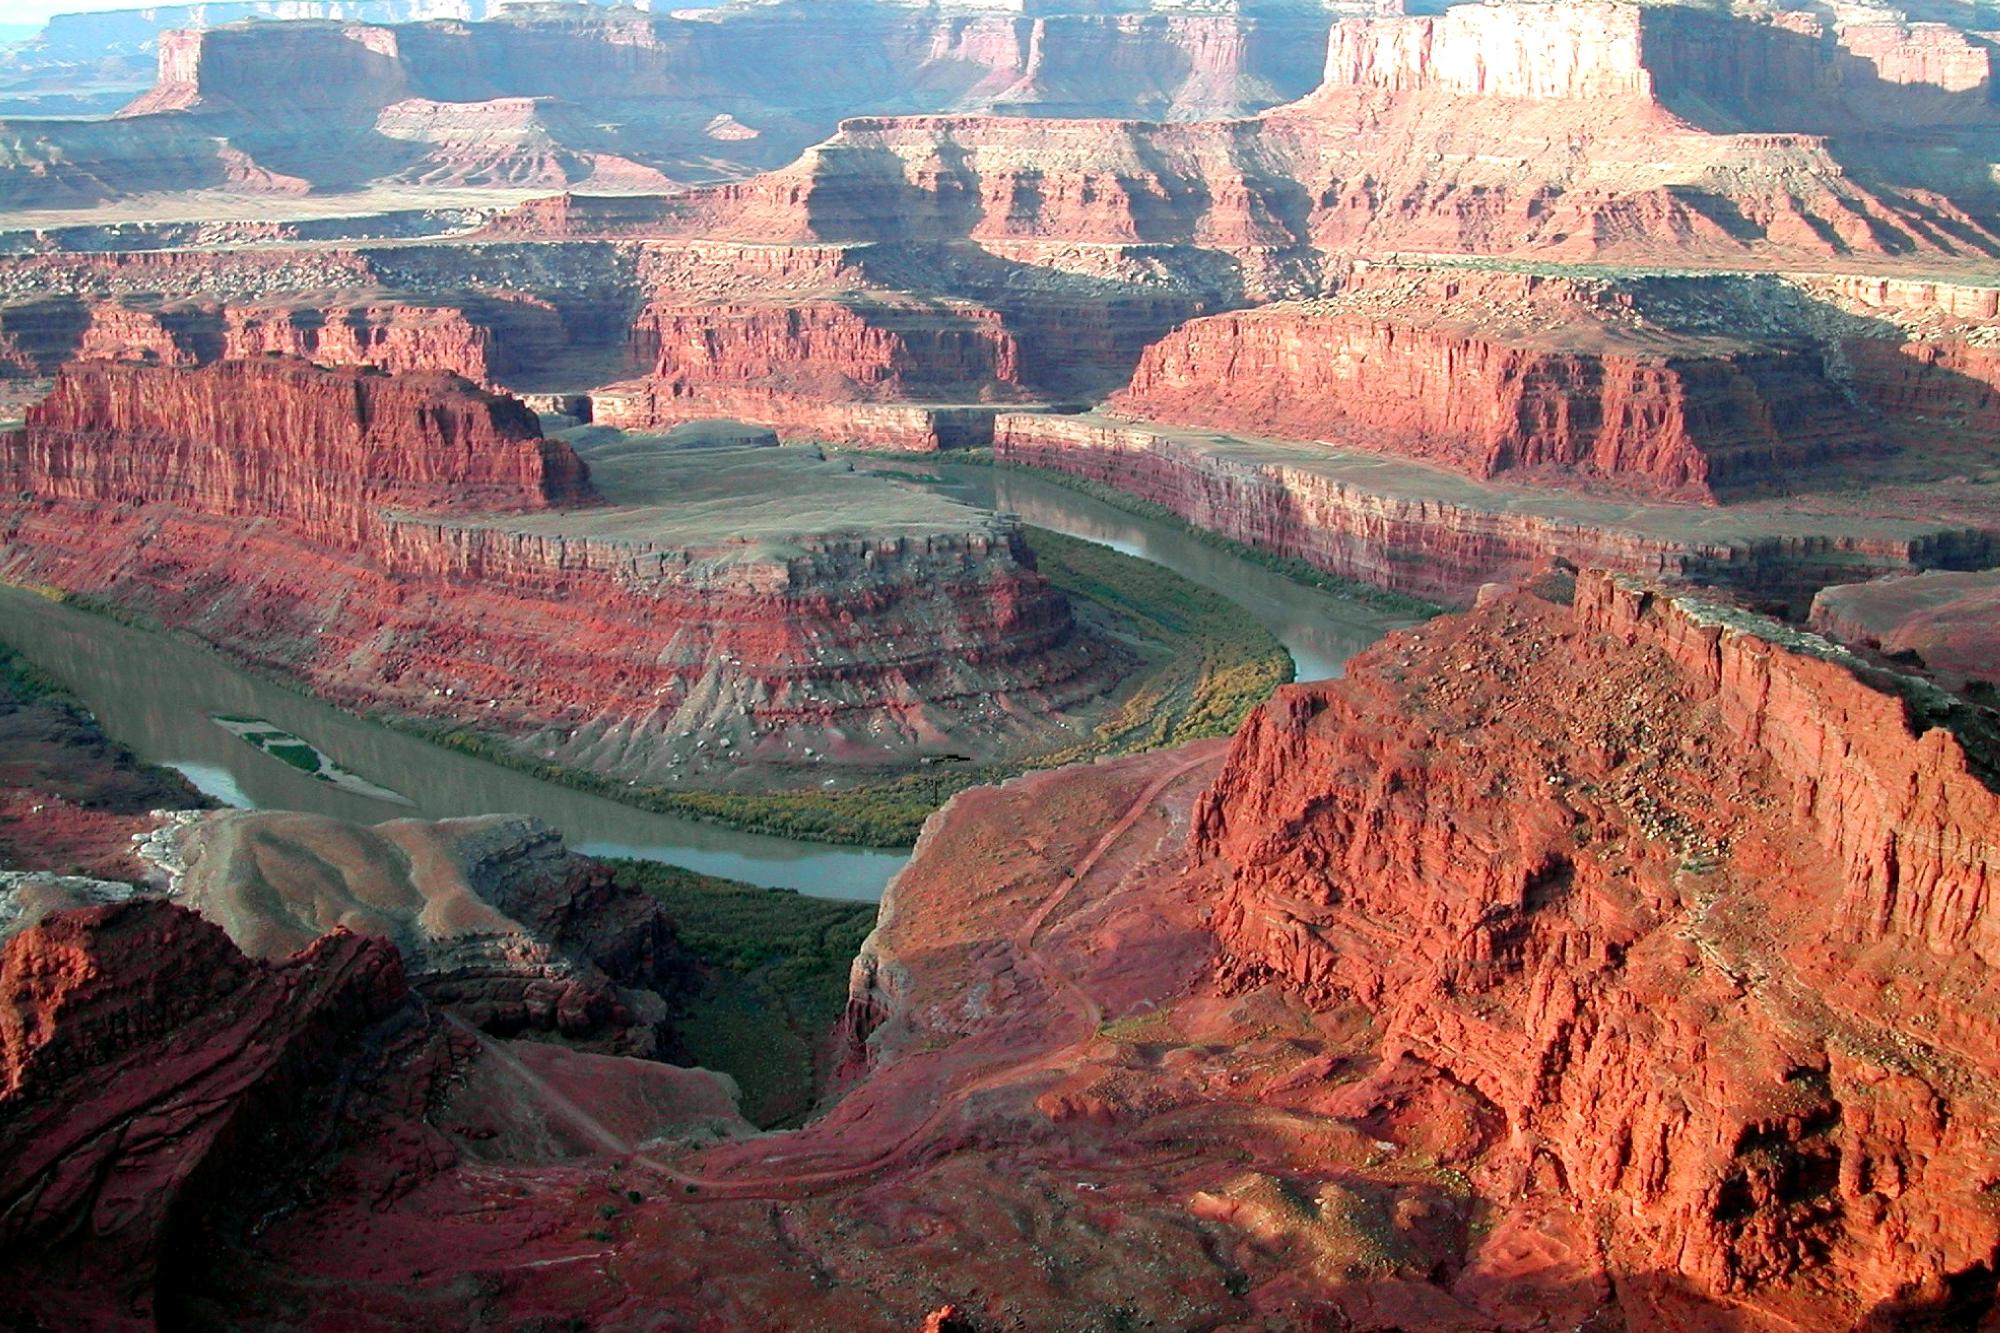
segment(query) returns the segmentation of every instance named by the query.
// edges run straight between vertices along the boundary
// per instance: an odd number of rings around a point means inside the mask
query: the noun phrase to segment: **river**
[[[589,854],[659,860],[715,875],[827,897],[873,901],[907,857],[905,852],[837,847],[748,833],[632,808],[427,743],[341,711],[239,669],[212,652],[16,590],[0,588],[0,639],[64,684],[96,715],[104,730],[148,761],[174,767],[211,796],[235,806],[303,810],[368,823],[403,817],[441,818],[500,812],[531,814],[562,830],[571,846]],[[948,494],[1018,514],[1025,522],[1103,544],[1158,563],[1239,602],[1293,653],[1301,680],[1338,675],[1347,659],[1394,625],[1409,622],[1296,583],[1197,540],[1173,524],[1133,516],[1063,487],[1006,471],[947,464],[933,467]],[[342,768],[402,795],[410,804],[392,803],[320,781],[240,739],[213,720],[217,715],[260,719],[309,742]]]
[[[1392,629],[1418,623],[1411,615],[1383,611],[1300,583],[1205,542],[1177,523],[1137,516],[1050,481],[1013,470],[945,463],[926,469],[944,479],[938,489],[974,504],[1016,514],[1025,523],[1098,543],[1163,566],[1238,603],[1282,643],[1293,657],[1299,681],[1340,677],[1348,660]]]

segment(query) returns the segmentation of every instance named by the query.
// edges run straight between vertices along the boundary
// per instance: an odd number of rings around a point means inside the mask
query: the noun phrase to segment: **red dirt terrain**
[[[1214,745],[1047,773],[963,794],[932,823],[854,971],[846,1093],[807,1129],[702,1148],[594,1100],[605,1086],[535,1059],[483,1057],[489,1096],[432,1113],[455,1147],[386,1195],[365,1184],[395,1138],[351,1139],[346,1172],[256,1232],[175,1269],[176,1308],[212,1315],[252,1299],[270,1326],[420,1327],[473,1297],[489,1317],[907,1329],[947,1304],[971,1327],[1068,1328],[1119,1309],[1130,1323],[1284,1328],[1846,1327],[1968,1321],[1990,1305],[2000,1228],[1985,1200],[2000,1172],[1992,1142],[1991,864],[2000,817],[1989,725],[1941,695],[1762,618],[1594,574],[1552,576],[1383,643],[1336,682],[1284,689],[1226,749]],[[520,1151],[519,1108],[534,1108],[584,1155],[529,1162]],[[11,1114],[50,1114],[31,1089]],[[39,929],[101,930],[87,915]]]
[[[516,758],[668,791],[819,790],[950,755],[999,762],[1075,740],[1132,656],[1039,574],[1021,527],[814,448],[963,449],[1114,490],[1280,559],[1462,609],[1380,642],[1335,680],[1282,689],[1226,740],[967,789],[931,819],[854,964],[823,1102],[803,1129],[756,1132],[728,1078],[674,1066],[692,962],[658,905],[518,818],[363,826],[277,811],[153,815],[184,794],[49,699],[0,709],[0,1321],[8,1328],[1081,1330],[1895,1329],[1993,1327],[2000,1314],[2000,738],[1993,650],[2000,543],[2000,110],[1982,8],[1588,3],[1202,13],[1006,14],[791,3],[684,13],[526,7],[493,21],[253,23],[157,37],[160,83],[115,119],[6,123],[0,169],[0,576],[194,636],[345,705],[481,735]]]

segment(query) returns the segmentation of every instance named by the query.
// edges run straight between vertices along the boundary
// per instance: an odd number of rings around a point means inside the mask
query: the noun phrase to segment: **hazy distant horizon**
[[[0,26],[23,25],[40,25],[56,14],[76,12],[92,12],[149,7],[135,0],[0,0]]]

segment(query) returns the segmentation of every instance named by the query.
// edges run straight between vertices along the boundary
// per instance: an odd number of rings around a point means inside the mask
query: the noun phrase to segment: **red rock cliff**
[[[1554,483],[1585,482],[1643,494],[1705,500],[1784,481],[1789,470],[1876,447],[1850,405],[1820,373],[1818,358],[1804,353],[1689,347],[1684,354],[1648,352],[1618,340],[1572,348],[1542,336],[1494,334],[1417,315],[1383,317],[1312,304],[1282,304],[1191,321],[1146,350],[1128,388],[1112,400],[1113,411],[1147,419],[1300,439],[1325,439],[1441,463],[1483,478],[1511,472],[1546,473]]]
[[[220,362],[194,371],[131,364],[83,363],[64,368],[47,398],[30,411],[25,429],[4,437],[6,488],[53,498],[131,503],[161,502],[213,514],[285,518],[314,531],[355,539],[384,507],[424,510],[537,508],[588,497],[587,470],[566,444],[544,439],[532,414],[511,398],[481,392],[453,376],[388,376],[282,360]]]
[[[698,398],[706,389],[759,389],[831,399],[927,398],[963,401],[990,396],[1019,380],[1019,351],[993,311],[815,301],[800,304],[684,303],[667,300],[652,303],[636,321],[631,339],[634,359],[651,365],[655,392]]]
[[[161,1261],[169,1248],[222,1218],[244,1219],[284,1198],[308,1169],[387,1093],[402,1111],[419,1110],[449,1066],[443,1035],[407,990],[394,948],[383,940],[335,933],[283,962],[261,963],[245,958],[218,928],[179,908],[153,900],[53,915],[8,941],[0,955],[0,1277],[0,1319],[28,1326],[149,1326],[160,1286],[176,1277]],[[408,1186],[451,1159],[449,1146],[406,1121],[402,1143],[383,1142],[383,1162],[399,1161]]]
[[[1389,641],[1353,666],[1346,682],[1286,689],[1247,724],[1197,815],[1196,851],[1234,867],[1217,922],[1235,976],[1278,979],[1325,1008],[1356,1004],[1369,1013],[1385,1059],[1412,1061],[1476,1090],[1505,1117],[1515,1191],[1564,1197],[1596,1222],[1629,1307],[1665,1278],[1812,1326],[1852,1326],[1914,1305],[1988,1294],[2000,1227],[1984,1196],[2000,1177],[1990,1097],[2000,1025],[2000,916],[1991,905],[2000,850],[2000,798],[1989,784],[1993,745],[1920,685],[1870,672],[1820,639],[1596,573],[1576,579],[1572,606],[1559,579]]]
[[[1455,605],[1470,603],[1484,582],[1516,580],[1553,557],[1634,573],[1729,585],[1802,608],[1826,584],[1927,566],[1970,568],[1992,563],[1994,541],[1987,531],[1955,520],[1879,527],[1834,518],[1806,525],[1749,523],[1729,532],[1687,520],[1713,511],[1486,487],[1435,469],[1358,452],[1193,438],[1105,417],[1003,413],[995,422],[994,448],[1001,460],[1069,473],[1158,504],[1199,527],[1340,576]]]

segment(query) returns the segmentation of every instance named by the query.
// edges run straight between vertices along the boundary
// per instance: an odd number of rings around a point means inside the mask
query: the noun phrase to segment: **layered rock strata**
[[[315,536],[358,542],[379,522],[382,509],[469,510],[539,508],[589,499],[588,471],[567,444],[543,438],[536,422],[514,399],[480,392],[466,382],[444,375],[389,376],[276,359],[222,362],[193,370],[111,363],[66,367],[45,399],[29,411],[25,428],[4,437],[6,485],[53,499],[121,505],[159,503],[211,514],[282,519]]]
[[[1091,706],[1124,658],[1075,624],[1065,599],[1037,575],[1018,526],[866,477],[802,451],[682,450],[666,439],[600,452],[603,504],[563,508],[587,494],[584,464],[566,444],[544,438],[520,404],[439,377],[378,375],[262,360],[182,370],[101,363],[70,368],[24,430],[5,437],[7,486],[23,494],[4,519],[7,577],[99,598],[291,677],[334,700],[493,731],[534,757],[631,778],[748,781],[766,765],[903,762],[929,746],[988,755],[1062,733],[1061,710]]]
[[[26,301],[0,309],[0,378],[49,376],[71,359],[131,361],[181,367],[278,355],[326,366],[369,367],[393,373],[428,371],[450,373],[485,387],[541,374],[595,348],[573,342],[563,316],[550,301],[532,297],[440,292],[430,299],[283,291],[226,303],[202,298],[199,278],[167,298]]]
[[[1994,1306],[1993,989],[1994,739],[1976,712],[1771,621],[1603,574],[1545,576],[1383,642],[1335,682],[1283,689],[1234,740],[1042,773],[961,794],[928,828],[853,973],[849,1087],[826,1115],[792,1134],[674,1137],[640,1064],[518,1046],[463,1070],[463,1091],[419,1120],[349,1140],[343,1171],[268,1220],[251,1251],[210,1244],[171,1269],[177,1287],[226,1312],[254,1293],[286,1328],[328,1318],[395,1327],[457,1302],[479,1274],[508,1273],[481,1296],[493,1318],[664,1316],[908,1329],[947,1305],[965,1320],[1058,1329],[1114,1309],[1167,1326],[1787,1328],[1977,1324]],[[43,1281],[0,1287],[0,1300],[33,1303],[101,1255],[77,1233],[32,1255]],[[184,976],[177,940],[103,955]],[[39,1019],[90,1073],[109,1058]],[[124,1097],[150,1084],[131,1076],[92,1083]],[[89,914],[49,918],[38,930],[78,930]],[[59,1124],[33,1097],[21,1123]]]
[[[869,109],[999,107],[1064,115],[1117,114],[1173,118],[1246,113],[1302,94],[1316,82],[1329,15],[1302,7],[1263,15],[1106,13],[1034,15],[936,12],[861,4],[770,6],[692,14],[517,10],[480,23],[263,22],[166,33],[159,39],[157,84],[108,123],[22,122],[1,162],[0,203],[45,207],[113,200],[144,190],[212,186],[298,193],[350,189],[375,181],[442,186],[655,188],[775,166],[830,130],[841,115]],[[307,83],[272,78],[272,69],[315,71]]]
[[[1389,317],[1352,311],[1337,302],[1281,304],[1191,321],[1146,350],[1128,388],[1110,400],[1111,411],[1175,425],[1212,427],[1281,438],[1323,440],[1433,461],[1483,479],[1512,473],[1663,498],[1707,501],[1788,483],[1801,471],[1882,447],[1823,371],[1815,351],[1761,349],[1696,339],[1653,339],[1664,348],[1612,333],[1577,309],[1552,334],[1497,333],[1418,311]]]
[[[1020,349],[996,312],[962,304],[867,297],[818,300],[807,297],[785,302],[690,302],[656,298],[636,318],[630,339],[630,360],[649,369],[643,379],[607,387],[593,395],[592,420],[641,429],[702,419],[733,418],[771,426],[783,437],[922,450],[990,443],[992,412],[971,405],[1020,396]]]
[[[1073,245],[1161,244],[1223,249],[1257,272],[1302,249],[1519,255],[1545,259],[1728,262],[1731,256],[1988,255],[1997,249],[1988,184],[1974,179],[1948,147],[1934,151],[1859,135],[1841,66],[1861,58],[1756,20],[1626,5],[1457,7],[1443,16],[1344,20],[1333,28],[1326,81],[1312,95],[1253,119],[1165,126],[1135,121],[1039,121],[975,116],[854,117],[786,170],[693,194],[677,209],[685,227],[772,241],[1062,240]],[[1775,123],[1756,97],[1705,83],[1704,63],[1685,54],[1701,42],[1730,53],[1790,45],[1820,72],[1802,76],[1815,93],[1789,102]],[[1970,122],[1991,126],[1996,114],[1959,71],[1891,60],[1903,129],[1918,123],[1947,136]],[[1964,59],[1976,63],[1986,52],[1967,41]],[[1836,154],[1824,131],[1847,130]],[[1848,167],[1867,160],[1868,180]]]
[[[1999,1170],[1983,1091],[1995,1077],[1992,888],[2000,821],[1991,724],[1920,682],[1873,671],[1823,640],[1724,608],[1596,573],[1513,597],[1380,648],[1341,684],[1286,689],[1245,728],[1196,815],[1195,851],[1230,867],[1216,925],[1228,968],[1243,981],[1272,980],[1321,1009],[1360,1006],[1383,1058],[1476,1094],[1508,1127],[1490,1165],[1526,1192],[1555,1191],[1602,1228],[1601,1253],[1632,1315],[1669,1292],[1658,1277],[1745,1304],[1755,1317],[1847,1326],[1911,1312],[1979,1309],[2000,1235],[1979,1197]]]
[[[1002,461],[1068,473],[1161,506],[1199,527],[1343,577],[1451,604],[1468,604],[1483,583],[1518,578],[1554,557],[1625,572],[1730,586],[1803,612],[1813,593],[1828,583],[1851,581],[1855,569],[1884,574],[1929,567],[1977,569],[1994,560],[1994,525],[1986,518],[1859,518],[1767,508],[1698,509],[1486,486],[1435,469],[1350,448],[1282,444],[1142,425],[1097,415],[1064,416],[1015,413],[997,418],[995,452]]]

